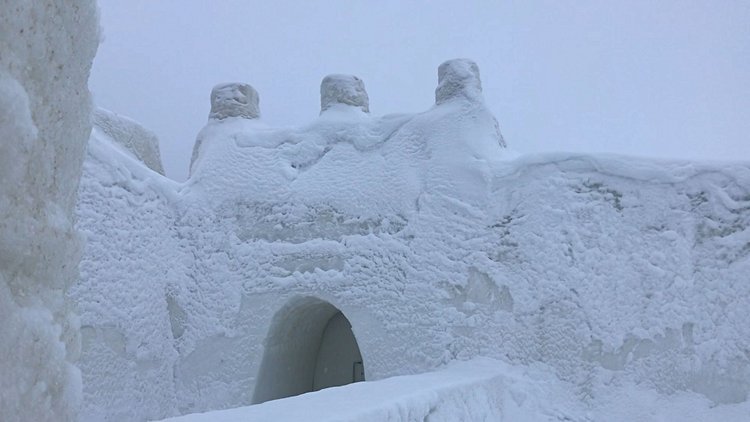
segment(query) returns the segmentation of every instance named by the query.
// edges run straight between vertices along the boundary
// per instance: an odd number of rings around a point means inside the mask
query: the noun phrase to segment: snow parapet
[[[87,85],[89,72],[98,43],[97,14],[95,1],[24,1],[8,0],[0,6],[0,412],[2,421],[75,421],[81,393],[81,375],[73,364],[80,354],[78,319],[64,293],[77,277],[81,241],[75,228],[73,215],[85,146],[90,133],[90,97]]]
[[[164,171],[160,154],[159,143],[158,139],[154,133],[146,129],[138,123],[131,119],[101,108],[97,108],[93,114],[93,122],[95,129],[103,132],[103,134],[109,137],[140,161],[148,167],[158,173],[164,175]]]
[[[343,105],[358,108],[365,113],[369,113],[369,98],[364,86],[364,82],[359,78],[353,75],[334,74],[326,76],[322,81],[320,89],[321,101],[321,114],[330,108],[336,105]]]
[[[211,110],[209,115],[209,119],[216,120],[221,120],[234,117],[246,119],[256,119],[260,117],[259,94],[251,85],[243,83],[224,83],[216,86],[212,89],[211,96]]]

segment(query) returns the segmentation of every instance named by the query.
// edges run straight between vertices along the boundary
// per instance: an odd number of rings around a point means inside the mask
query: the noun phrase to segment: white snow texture
[[[399,376],[377,381],[329,389],[252,406],[190,415],[167,419],[163,422],[224,422],[259,421],[290,422],[304,421],[329,422],[390,422],[413,421],[445,422],[468,421],[548,422],[553,421],[619,422],[648,421],[745,421],[750,413],[750,403],[714,407],[706,398],[694,393],[684,392],[672,394],[668,399],[636,385],[611,386],[596,399],[598,406],[591,406],[591,398],[586,402],[579,400],[571,388],[540,368],[521,366],[514,367],[500,361],[483,358],[465,362],[455,362],[438,371],[409,376]]]
[[[81,375],[72,363],[80,353],[78,321],[64,292],[77,278],[77,264],[80,257],[80,239],[73,225],[73,215],[84,150],[91,129],[89,96],[87,80],[98,42],[96,7],[93,1],[27,1],[3,0],[0,5],[0,417],[4,422],[21,421],[74,421],[81,394]]]
[[[320,344],[308,338],[324,331],[325,316],[338,309],[347,317],[360,349],[367,381],[432,371],[452,362],[484,357],[505,361],[514,368],[540,367],[546,378],[528,378],[532,386],[558,389],[544,397],[557,401],[550,420],[655,420],[668,415],[737,415],[746,410],[750,384],[750,326],[746,322],[750,301],[750,163],[706,164],[578,154],[513,155],[506,150],[495,119],[483,103],[477,66],[459,59],[440,66],[436,105],[423,113],[374,116],[364,111],[366,94],[342,95],[336,92],[321,105],[336,103],[306,127],[273,129],[255,117],[211,118],[199,136],[191,178],[182,184],[167,180],[116,148],[96,130],[90,142],[77,207],[80,225],[87,237],[79,283],[70,291],[81,312],[83,341],[84,421],[149,419],[247,405],[298,391],[299,385],[312,385],[310,364]],[[355,79],[338,77],[332,85],[359,89]],[[473,387],[462,388],[451,397],[466,397]],[[506,405],[500,420],[514,420]],[[338,390],[375,388],[353,385]]]
[[[155,134],[144,128],[139,124],[131,119],[101,108],[97,108],[93,114],[93,118],[94,130],[101,131],[101,136],[107,136],[151,169],[160,174],[165,175],[161,159],[158,140]]]

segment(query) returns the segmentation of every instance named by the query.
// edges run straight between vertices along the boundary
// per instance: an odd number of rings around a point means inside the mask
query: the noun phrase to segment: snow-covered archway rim
[[[309,312],[315,312],[315,322],[323,321],[327,321],[337,313],[341,312],[351,324],[351,328],[360,347],[361,343],[357,331],[357,318],[352,319],[351,313],[346,306],[339,301],[326,295],[311,295],[299,294],[291,297],[275,312],[271,320],[267,334],[264,340],[264,346],[270,345],[277,341],[285,339],[281,335],[284,330],[280,330],[284,324],[288,324],[292,323],[299,318],[300,314],[305,314]],[[318,313],[314,310],[318,307]]]
[[[252,402],[256,404],[271,400],[300,394],[311,391],[312,381],[321,339],[328,323],[334,316],[340,313],[347,321],[362,360],[366,361],[354,328],[356,324],[349,319],[345,310],[328,300],[313,295],[296,295],[291,297],[273,315],[263,344],[264,350],[257,376]]]

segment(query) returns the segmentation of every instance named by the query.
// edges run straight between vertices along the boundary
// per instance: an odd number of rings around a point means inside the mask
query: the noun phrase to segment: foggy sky
[[[135,119],[158,135],[167,175],[176,180],[185,180],[196,134],[207,122],[210,88],[221,82],[248,82],[260,92],[262,119],[276,126],[302,126],[319,116],[319,82],[328,73],[351,73],[364,79],[373,115],[422,111],[433,106],[438,64],[448,59],[462,57],[474,59],[480,67],[486,102],[497,117],[509,148],[521,152],[562,151],[618,153],[632,155],[713,160],[750,160],[750,1],[569,1],[372,1],[210,1],[99,0],[103,38],[89,79],[95,104]]]

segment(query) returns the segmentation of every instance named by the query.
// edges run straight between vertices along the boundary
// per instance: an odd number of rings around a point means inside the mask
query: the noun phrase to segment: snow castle
[[[214,89],[208,124],[197,136],[189,181],[180,184],[163,177],[156,136],[131,120],[103,110],[91,112],[87,78],[99,39],[94,1],[9,0],[0,9],[0,360],[0,418],[4,421],[138,421],[264,402],[229,415],[187,416],[191,420],[278,420],[279,411],[293,410],[308,420],[697,420],[747,421],[750,414],[750,326],[746,322],[750,301],[750,163],[695,163],[574,154],[514,155],[507,150],[496,120],[484,105],[478,67],[468,60],[452,60],[439,67],[435,106],[422,113],[372,116],[363,80],[336,74],[322,80],[320,117],[302,128],[274,128],[262,123],[258,93],[248,84],[223,84]],[[344,400],[360,407],[344,416],[326,407]]]
[[[428,372],[456,360],[487,357],[519,365],[540,365],[569,386],[580,402],[596,401],[603,386],[636,383],[666,394],[687,390],[722,404],[745,402],[750,390],[750,327],[745,321],[750,304],[750,169],[746,163],[717,165],[576,154],[514,155],[507,150],[496,120],[484,104],[478,66],[469,60],[451,60],[439,66],[435,106],[421,113],[373,116],[363,81],[351,75],[330,75],[321,82],[321,116],[305,127],[271,128],[261,120],[259,95],[249,84],[220,84],[212,91],[209,121],[196,138],[189,181],[179,184],[161,176],[156,141],[138,129],[112,130],[119,117],[102,111],[110,129],[96,121],[84,165],[77,209],[78,223],[86,238],[80,280],[70,291],[82,319],[83,420],[143,420],[258,403],[352,382]],[[117,133],[140,134],[141,141],[126,144]]]

